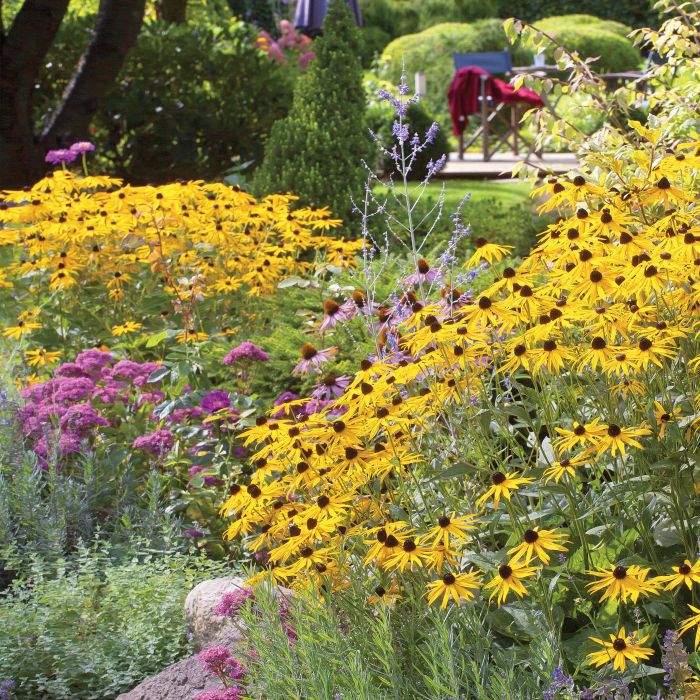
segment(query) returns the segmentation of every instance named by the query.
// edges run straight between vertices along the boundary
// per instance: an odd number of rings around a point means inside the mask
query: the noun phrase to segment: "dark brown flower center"
[[[415,551],[417,547],[416,543],[412,540],[406,540],[403,545],[403,548],[405,552],[410,552],[408,553]]]
[[[599,337],[595,337],[591,343],[591,348],[595,350],[603,350],[606,346],[606,342],[603,338]]]
[[[616,638],[618,639],[615,639],[612,645],[615,650],[615,651],[620,652],[624,650],[627,646],[626,642],[621,638]]]
[[[495,485],[499,485],[506,481],[506,477],[503,473],[499,472],[494,472],[491,476],[492,483]]]
[[[627,569],[622,566],[617,566],[613,571],[613,577],[619,580],[625,579],[627,575]]]
[[[311,360],[318,354],[318,350],[312,345],[307,343],[301,346],[301,355],[304,360]]]
[[[330,316],[334,316],[340,309],[340,305],[336,301],[332,300],[326,300],[323,304],[323,308],[326,315]]]
[[[619,426],[615,424],[611,424],[608,428],[607,432],[610,437],[615,438],[619,436],[620,435],[622,431],[620,427]]]
[[[499,567],[498,573],[500,577],[505,580],[509,578],[512,575],[513,571],[511,567],[507,565],[503,565]]]
[[[420,274],[426,274],[430,271],[430,266],[428,262],[422,258],[417,260],[417,269]]]
[[[524,532],[524,541],[529,544],[536,542],[539,538],[539,534],[535,530],[529,529]]]
[[[442,528],[448,528],[451,523],[451,519],[447,516],[440,516],[438,520],[438,525]]]
[[[680,566],[679,567],[679,573],[685,576],[689,575],[691,572],[691,567],[685,563]]]

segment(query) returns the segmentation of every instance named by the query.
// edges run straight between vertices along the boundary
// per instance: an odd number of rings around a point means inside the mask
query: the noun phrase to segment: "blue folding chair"
[[[465,150],[471,146],[478,138],[482,138],[482,151],[484,161],[488,161],[508,138],[512,136],[512,149],[514,154],[518,155],[518,127],[517,104],[494,104],[486,89],[486,76],[482,76],[479,100],[481,108],[481,123],[472,136],[465,142],[463,132],[459,138],[459,159],[463,160]],[[513,68],[511,53],[507,50],[496,52],[453,53],[455,72],[462,68],[471,67],[478,67],[492,75],[501,75],[509,78]],[[500,119],[505,125],[506,129],[492,149],[489,148],[490,128],[495,119]],[[503,111],[506,107],[510,107],[510,114],[508,119]]]

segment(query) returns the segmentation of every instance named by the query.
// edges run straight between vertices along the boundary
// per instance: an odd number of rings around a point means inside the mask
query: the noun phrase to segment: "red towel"
[[[481,76],[487,76],[486,83],[486,94],[491,97],[494,103],[523,103],[535,107],[543,107],[544,103],[538,94],[527,88],[521,88],[516,90],[509,84],[492,76],[486,70],[473,66],[460,69],[456,73],[448,91],[449,106],[453,125],[453,135],[459,135],[464,132],[467,124],[467,116],[480,112],[479,98],[481,90]]]

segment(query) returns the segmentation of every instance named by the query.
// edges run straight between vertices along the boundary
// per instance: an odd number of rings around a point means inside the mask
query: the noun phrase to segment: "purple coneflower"
[[[441,277],[441,273],[439,269],[431,267],[425,259],[419,258],[416,265],[416,270],[410,275],[403,280],[403,284],[408,285],[417,285],[427,283],[432,283]]]
[[[305,343],[301,348],[301,359],[292,371],[293,374],[299,374],[310,373],[316,370],[320,369],[321,365],[328,361],[336,351],[335,347],[319,350],[310,343]]]
[[[311,397],[318,400],[327,401],[342,396],[350,383],[350,377],[344,376],[337,376],[330,374],[323,378],[311,393]]]
[[[323,302],[324,316],[319,327],[319,331],[322,333],[329,329],[334,329],[338,322],[348,320],[347,314],[340,305],[335,301],[330,299]]]
[[[377,303],[370,303],[363,291],[355,290],[341,307],[342,312],[346,315],[348,319],[363,315],[372,316],[378,307]]]

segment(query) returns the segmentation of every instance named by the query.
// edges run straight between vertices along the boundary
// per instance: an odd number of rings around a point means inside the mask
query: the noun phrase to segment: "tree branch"
[[[128,52],[137,40],[144,16],[146,0],[100,0],[99,10],[91,40],[81,58],[79,64],[41,138],[41,144],[44,149],[60,147],[85,137],[91,120],[98,108],[100,101],[112,87],[124,63]]]
[[[69,5],[69,0],[25,0],[3,41],[0,57],[0,74],[5,81],[19,81],[24,85],[33,86],[46,55],[51,46]]]

